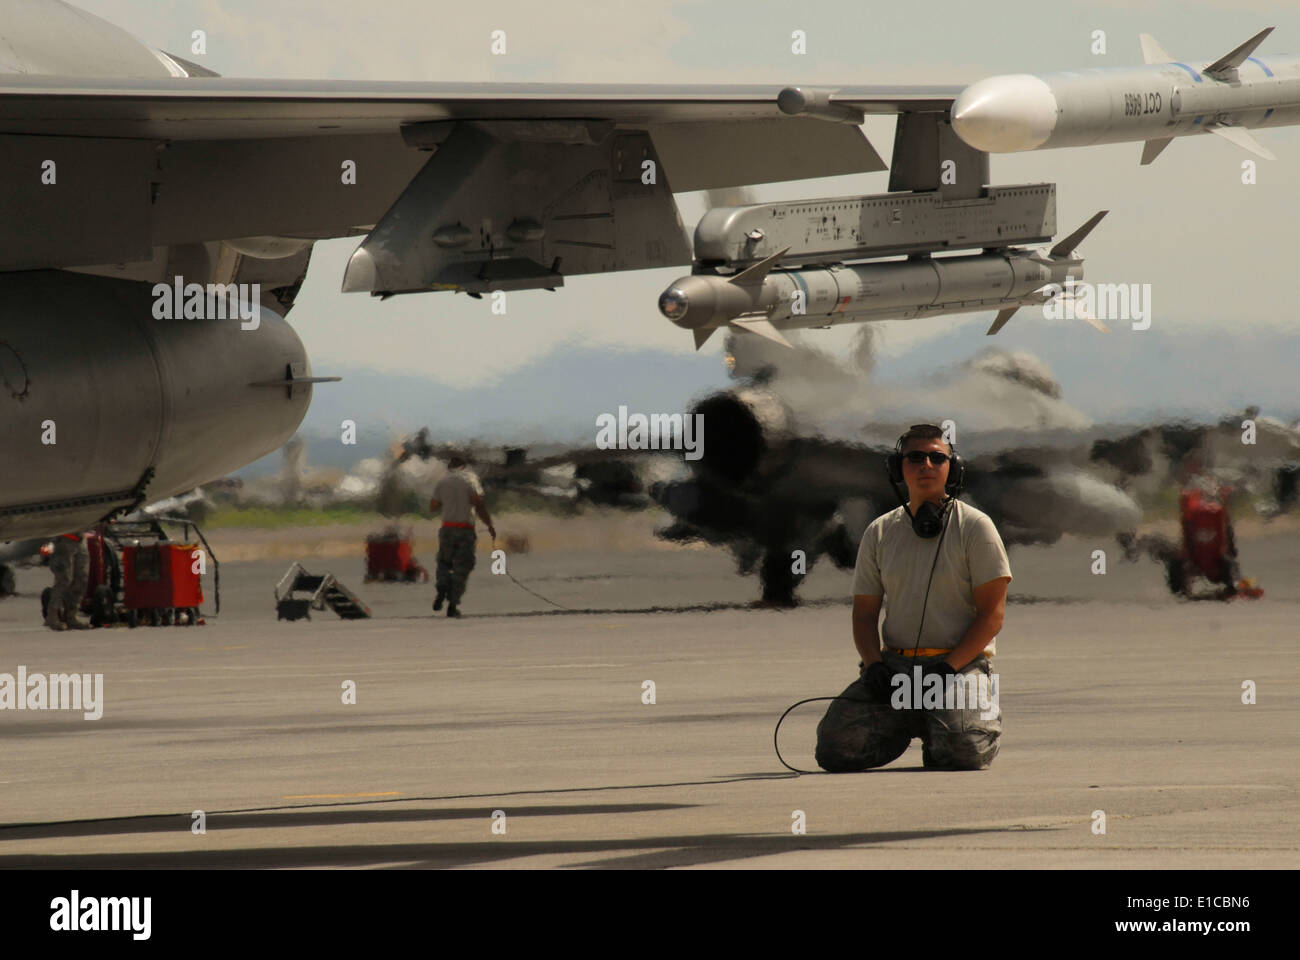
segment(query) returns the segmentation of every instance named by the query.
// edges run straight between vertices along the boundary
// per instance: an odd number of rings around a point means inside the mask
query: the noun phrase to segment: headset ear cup
[[[964,487],[965,477],[965,462],[954,453],[951,457],[948,480],[945,486],[945,492],[952,497],[958,496]]]
[[[897,485],[905,483],[902,471],[902,454],[897,451],[888,455],[886,461],[887,472],[891,482]]]

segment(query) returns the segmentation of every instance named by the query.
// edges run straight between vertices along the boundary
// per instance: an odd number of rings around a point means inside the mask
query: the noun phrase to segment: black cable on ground
[[[804,704],[812,702],[846,700],[870,705],[872,701],[859,698],[848,697],[842,696],[817,697],[805,699],[797,702],[787,709],[777,722],[773,736],[774,748],[779,761],[788,769],[798,774],[825,774],[831,771],[812,771],[796,768],[785,761],[780,752],[778,739],[780,726],[786,717],[795,709]]]
[[[773,736],[774,748],[779,761],[788,769],[798,774],[803,774],[807,775],[828,773],[828,771],[812,771],[799,769],[786,762],[780,752],[778,739],[780,727],[785,718],[795,709],[804,704],[812,702],[843,700],[868,704],[872,701],[855,698],[839,696],[809,698],[799,701],[788,708],[777,722]],[[576,612],[540,594],[518,581],[507,569],[506,574],[509,579],[522,589],[537,598],[562,610]],[[496,550],[496,540],[494,536],[492,549]]]
[[[573,612],[570,608],[564,606],[539,594],[516,579],[509,571],[508,566],[505,572],[508,578],[518,586],[535,597],[562,610]],[[497,550],[496,543],[496,538],[493,537],[492,544],[493,551]]]
[[[520,582],[511,574],[507,570],[506,573],[509,579],[522,589],[541,600],[550,604],[562,610],[573,612],[570,608],[564,606],[539,594]]]

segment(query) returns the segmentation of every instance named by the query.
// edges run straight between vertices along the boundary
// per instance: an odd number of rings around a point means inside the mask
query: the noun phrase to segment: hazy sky
[[[1300,4],[1292,2],[944,2],[705,0],[697,2],[528,2],[447,3],[437,0],[147,0],[84,0],[79,5],[152,43],[231,76],[469,81],[763,82],[777,89],[791,83],[966,83],[995,73],[1141,64],[1138,33],[1151,32],[1174,57],[1215,58],[1266,26],[1277,26],[1260,53],[1300,52]],[[1067,232],[1100,208],[1112,212],[1084,246],[1088,280],[1152,284],[1153,324],[1173,347],[1153,361],[1178,367],[1177,335],[1243,330],[1263,339],[1295,327],[1296,224],[1300,221],[1300,138],[1293,129],[1257,133],[1281,160],[1258,162],[1258,184],[1241,184],[1242,151],[1214,136],[1174,142],[1153,166],[1139,167],[1139,143],[992,157],[994,183],[1057,182],[1059,227]],[[380,301],[338,291],[344,264],[357,240],[318,243],[306,285],[291,316],[319,372],[342,366],[428,375],[450,386],[482,386],[573,343],[608,352],[657,350],[692,354],[691,338],[658,315],[656,297],[683,269],[571,278],[561,291],[511,293],[507,316],[492,316],[488,302],[440,292]],[[971,342],[992,318],[982,315],[878,324],[881,364],[955,331]],[[887,173],[756,188],[759,200],[885,191]],[[1045,320],[1026,309],[997,339],[1010,350],[1041,341]],[[882,157],[890,156],[893,120],[870,120],[865,130]],[[1058,365],[1102,363],[1102,352],[1091,358],[1087,327]],[[684,223],[691,228],[703,209],[699,194],[678,195]],[[847,349],[851,330],[809,333],[826,349]],[[507,30],[508,55],[491,56],[488,37],[494,29]],[[208,33],[207,57],[192,56],[189,36],[195,28]],[[808,54],[792,55],[789,34],[799,28],[808,34]],[[1247,383],[1253,374],[1247,353],[1238,368],[1219,375]],[[1106,31],[1107,55],[1091,53],[1094,30]],[[1150,336],[1118,325],[1116,339]],[[720,354],[719,336],[704,351]]]

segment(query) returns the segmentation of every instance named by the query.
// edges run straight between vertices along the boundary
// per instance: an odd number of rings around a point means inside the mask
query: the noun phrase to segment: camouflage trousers
[[[440,529],[435,581],[437,593],[444,595],[450,606],[456,606],[464,594],[469,576],[475,565],[476,532],[473,528],[459,527],[444,527]]]
[[[46,626],[53,627],[60,623],[73,624],[86,590],[89,572],[89,551],[84,541],[74,541],[61,536],[55,540],[49,566],[55,578],[46,613]]]
[[[933,709],[897,709],[889,703],[866,703],[870,698],[861,676],[843,691],[842,698],[832,701],[817,729],[816,759],[819,766],[830,772],[856,771],[886,765],[904,754],[914,736],[923,740],[923,766],[928,769],[975,770],[989,767],[998,752],[1002,718],[1000,708],[995,702],[982,712],[977,699],[951,710],[949,704]],[[991,691],[987,680],[992,674],[990,661],[981,654],[957,675],[967,680],[967,691],[979,682]],[[914,677],[913,668],[940,659],[936,657],[911,658],[885,651],[881,658],[892,671]]]

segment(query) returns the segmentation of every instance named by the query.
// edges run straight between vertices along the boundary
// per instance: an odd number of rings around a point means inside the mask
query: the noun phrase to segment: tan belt
[[[953,650],[950,648],[927,648],[909,649],[885,648],[891,653],[903,656],[938,656],[950,654]],[[991,657],[994,655],[991,650],[987,649],[983,651],[982,655],[986,657]]]

